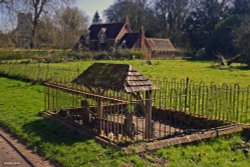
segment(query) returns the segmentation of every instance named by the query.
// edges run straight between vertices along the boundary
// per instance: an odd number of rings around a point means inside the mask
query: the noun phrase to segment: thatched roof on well
[[[82,73],[75,79],[71,82],[80,85],[95,87],[98,87],[104,89],[108,89],[117,91],[134,92],[138,92],[151,90],[155,90],[156,88],[151,81],[139,73],[139,72],[132,68],[132,66],[128,64],[119,64],[99,63],[95,63],[92,65]]]

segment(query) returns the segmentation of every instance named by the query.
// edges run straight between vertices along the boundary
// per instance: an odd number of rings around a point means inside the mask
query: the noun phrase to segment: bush
[[[115,59],[143,59],[144,57],[144,53],[141,51],[136,50],[120,49],[116,49],[118,50],[114,50],[112,53],[112,58]]]
[[[37,63],[35,62],[42,63],[56,63],[72,61],[81,60],[87,60],[91,59],[96,60],[119,59],[142,59],[143,57],[143,52],[134,50],[130,50],[119,49],[109,52],[79,52],[68,50],[0,50],[0,59],[2,63],[6,61],[9,62],[15,60],[24,60],[19,62],[22,63]]]
[[[44,57],[48,55],[48,51],[42,50],[0,50],[0,60],[16,60],[27,59],[37,57]]]
[[[65,57],[75,60],[88,60],[93,58],[93,52],[82,52],[72,51],[68,51],[64,53],[63,56],[64,57]],[[56,55],[56,57],[61,56],[62,56],[62,54],[60,55]]]
[[[20,64],[28,64],[32,62],[32,60],[28,59],[26,60],[22,60],[21,59]]]
[[[94,60],[104,60],[111,59],[110,54],[111,53],[103,52],[96,52],[93,57]]]

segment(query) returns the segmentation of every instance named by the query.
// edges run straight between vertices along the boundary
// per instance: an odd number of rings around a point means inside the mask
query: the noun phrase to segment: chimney
[[[122,22],[122,18],[120,17],[118,17],[118,22]]]
[[[125,22],[128,23],[129,23],[129,17],[130,16],[126,15]]]
[[[145,35],[144,26],[141,26],[140,32],[139,35],[139,39],[140,37],[139,42],[139,46],[141,50],[143,50],[145,46]]]

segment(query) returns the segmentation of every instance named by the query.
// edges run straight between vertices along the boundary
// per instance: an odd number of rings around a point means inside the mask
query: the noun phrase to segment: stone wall
[[[19,13],[18,16],[17,32],[18,34],[18,47],[21,48],[30,48],[32,40],[32,14],[28,13]]]

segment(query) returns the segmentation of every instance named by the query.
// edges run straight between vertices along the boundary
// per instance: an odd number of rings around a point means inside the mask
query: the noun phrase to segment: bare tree
[[[160,25],[161,23],[167,33],[168,37],[169,36],[173,33],[182,29],[185,21],[189,15],[194,9],[198,3],[198,0],[156,0],[155,5],[155,11],[160,21]]]
[[[35,44],[35,39],[37,27],[39,20],[42,14],[46,14],[46,13],[54,11],[57,6],[59,7],[61,5],[57,5],[59,4],[64,5],[68,3],[70,3],[70,1],[58,0],[25,0],[26,2],[24,3],[29,4],[27,5],[31,7],[31,12],[33,12],[33,22],[32,37],[32,41],[31,48],[33,48]]]
[[[79,38],[79,37],[87,32],[88,21],[89,19],[86,15],[86,14],[76,7],[71,8],[67,7],[59,10],[55,17],[55,22],[59,30],[58,33],[58,38],[57,47],[61,48],[62,49],[67,49],[72,48],[74,44]]]
[[[107,9],[104,12],[109,22],[114,22],[112,21],[119,22],[124,21],[126,17],[129,17],[130,24],[133,30],[138,30],[142,27],[141,26],[145,24],[148,18],[147,11],[147,4],[148,6],[147,0],[117,0],[116,2]]]
[[[63,6],[69,5],[74,1],[72,0],[8,0],[10,1],[5,0],[1,0],[2,8],[4,8],[16,14],[20,12],[23,12],[32,13],[33,17],[32,22],[33,25],[32,30],[32,34],[31,38],[32,40],[31,47],[32,49],[35,45],[35,39],[38,24],[40,19],[42,15],[45,15],[50,14],[54,12],[58,9]]]

